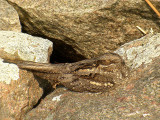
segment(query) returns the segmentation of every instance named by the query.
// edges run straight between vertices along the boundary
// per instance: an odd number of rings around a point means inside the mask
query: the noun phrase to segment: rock
[[[117,53],[123,57],[129,67],[131,71],[129,80],[124,83],[124,84],[109,92],[103,93],[102,94],[84,93],[73,92],[65,89],[66,88],[59,88],[42,100],[40,104],[34,109],[27,113],[24,119],[27,120],[33,119],[36,120],[42,119],[47,120],[51,120],[55,119],[58,120],[67,119],[71,119],[75,120],[78,119],[82,120],[86,119],[95,120],[99,119],[101,120],[114,119],[112,120],[119,119],[134,119],[138,120],[147,119],[158,120],[160,107],[159,106],[160,102],[159,101],[160,69],[160,33],[153,35],[149,34],[141,38],[125,44],[114,52]]]
[[[13,120],[17,119],[18,120],[22,119],[24,115],[34,107],[42,96],[46,90],[42,90],[46,87],[46,82],[34,77],[33,73],[29,71],[19,69],[17,65],[14,64],[4,63],[2,59],[0,59],[0,119],[3,120]],[[38,62],[46,63],[49,62],[49,58],[52,50],[52,42],[51,42],[46,39],[44,39],[36,37],[22,33],[13,32],[9,31],[0,31],[0,57],[6,59],[18,60],[22,60]]]
[[[65,1],[53,0],[43,0],[39,1],[27,0],[7,0],[17,11],[20,17],[20,19],[23,25],[23,30],[30,34],[39,35],[48,38],[54,42],[55,56],[57,56],[57,59],[63,61],[78,61],[86,58],[90,58],[95,57],[104,53],[108,52],[108,50],[115,50],[121,45],[132,40],[142,37],[144,35],[135,27],[138,26],[148,31],[151,27],[156,32],[160,31],[159,23],[160,22],[157,16],[146,3],[144,0],[96,0],[92,1],[80,0]],[[155,0],[153,3],[157,9],[160,8],[160,0]]]
[[[116,53],[123,57],[124,60],[126,64],[132,71],[137,69],[138,68],[142,66],[145,68],[146,67],[148,67],[147,64],[152,64],[155,58],[159,58],[160,56],[160,33],[158,33],[154,35],[150,33],[150,34],[147,35],[141,38],[125,44],[115,51],[115,53]]]
[[[51,53],[52,53],[52,42],[48,41],[50,40],[39,38],[41,37],[34,37],[30,35],[22,33],[15,32],[9,31],[0,31],[0,56],[1,58],[10,59],[17,59],[26,61],[30,61],[46,63],[49,62]]]
[[[36,105],[38,101],[41,97],[43,93],[42,87],[41,89],[39,86],[39,84],[35,78],[34,80],[34,77],[32,73],[25,70],[20,70],[15,64],[3,63],[2,59],[0,59],[0,101],[0,119],[3,120],[5,119],[6,120],[18,119],[19,120],[23,118],[23,117],[26,113],[27,112],[32,109],[34,105]]]
[[[9,4],[7,4],[9,3],[5,1],[7,0],[0,0],[0,4],[1,2],[0,7],[0,30],[10,31],[21,32],[21,27],[19,19],[19,17],[16,10]]]

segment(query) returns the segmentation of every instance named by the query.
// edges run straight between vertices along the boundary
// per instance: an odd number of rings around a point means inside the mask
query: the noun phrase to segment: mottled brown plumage
[[[31,71],[37,76],[50,81],[50,82],[55,84],[59,84],[59,83],[63,85],[67,88],[74,91],[82,92],[86,91],[93,92],[103,92],[109,90],[110,88],[114,88],[114,86],[119,85],[121,84],[123,80],[127,78],[128,74],[128,70],[124,62],[120,56],[114,53],[107,53],[99,57],[91,59],[88,59],[81,61],[73,63],[54,64],[40,63],[21,61],[16,62],[14,61],[10,61],[14,63],[15,63],[20,67],[18,68],[29,70]]]

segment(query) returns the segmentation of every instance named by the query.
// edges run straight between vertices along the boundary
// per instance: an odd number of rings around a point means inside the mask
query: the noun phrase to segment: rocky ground
[[[0,119],[5,120],[63,120],[63,119],[70,120],[134,120],[158,120],[160,116],[160,32],[160,20],[144,0],[139,0],[135,1],[131,0],[96,0],[89,2],[84,0],[74,1],[76,0],[66,2],[62,1],[50,0],[33,1],[25,0],[0,0],[0,9],[1,13],[0,22],[0,65]],[[3,59],[31,61],[45,63],[52,62],[73,62],[101,55],[109,51],[110,51],[120,55],[123,59],[128,67],[130,72],[128,80],[122,81],[123,84],[109,91],[101,93],[77,92],[71,91],[62,86],[58,86],[57,89],[53,89],[49,82],[35,77],[32,72],[20,69],[14,64],[4,62]],[[152,0],[152,2],[156,8],[160,11],[160,0]],[[148,31],[147,35],[145,35],[135,27],[138,26]],[[151,27],[154,32],[150,32]]]

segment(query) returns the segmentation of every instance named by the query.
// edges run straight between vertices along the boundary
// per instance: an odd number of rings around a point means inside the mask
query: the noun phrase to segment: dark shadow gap
[[[43,94],[36,104],[32,107],[35,108],[40,104],[40,103],[42,99],[43,99],[49,94],[54,91],[54,89],[49,81],[42,79],[36,76],[34,76],[38,82],[39,83],[39,87],[43,89]]]
[[[70,63],[75,62],[86,59],[83,55],[77,53],[71,45],[65,43],[64,41],[52,38],[50,38],[41,34],[30,34],[37,37],[39,37],[50,40],[52,43],[53,41],[53,50],[50,58],[50,62],[53,63]],[[29,34],[24,30],[22,29],[23,34],[24,33],[25,33]],[[67,38],[66,37],[66,42],[68,39],[68,41],[71,39]]]

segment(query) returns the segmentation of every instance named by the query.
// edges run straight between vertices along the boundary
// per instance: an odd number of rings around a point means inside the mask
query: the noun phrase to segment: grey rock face
[[[30,35],[22,33],[15,32],[9,31],[0,31],[0,56],[1,58],[10,59],[18,59],[26,61],[30,61],[46,63],[49,62],[51,53],[52,53],[53,48],[52,48],[53,43],[46,39],[43,39],[39,37],[34,37]]]
[[[142,64],[145,65],[152,63],[154,58],[159,57],[160,55],[160,33],[158,33],[154,35],[153,34],[149,34],[141,38],[125,44],[115,51],[115,53],[117,53],[122,56],[126,63],[131,69],[132,70],[136,69],[142,65]]]

